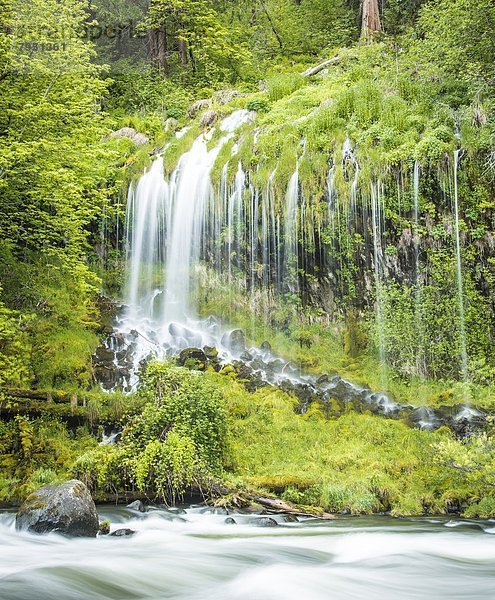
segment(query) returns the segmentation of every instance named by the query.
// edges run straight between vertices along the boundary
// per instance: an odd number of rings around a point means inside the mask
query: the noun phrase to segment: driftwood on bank
[[[209,492],[210,497],[216,498],[213,506],[245,510],[257,510],[261,507],[269,514],[289,514],[301,517],[315,517],[328,520],[335,519],[334,515],[324,512],[318,512],[310,513],[302,511],[298,508],[290,503],[281,500],[275,497],[261,495],[244,490],[233,490],[220,483],[215,483],[210,485]]]

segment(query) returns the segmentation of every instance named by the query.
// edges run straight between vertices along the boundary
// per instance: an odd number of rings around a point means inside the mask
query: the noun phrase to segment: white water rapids
[[[36,536],[14,532],[14,513],[0,512],[0,595],[3,600],[326,600],[443,600],[492,600],[495,587],[495,521],[480,522],[372,517],[346,518],[324,522],[314,519],[297,522],[285,522],[285,517],[277,516],[279,527],[265,528],[255,526],[257,516],[231,515],[238,524],[225,525],[225,514],[211,514],[211,509],[189,508],[180,515],[162,509],[142,514],[130,510],[100,507],[100,517],[111,519],[112,528],[129,527],[138,532],[131,538],[100,537],[96,539],[67,539],[55,534]]]

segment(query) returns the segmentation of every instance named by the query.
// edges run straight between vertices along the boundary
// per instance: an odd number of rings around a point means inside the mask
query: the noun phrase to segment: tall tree
[[[362,28],[361,32],[362,36],[369,39],[382,30],[378,0],[362,0]]]
[[[234,69],[236,65],[248,59],[251,56],[246,44],[238,43],[238,31],[222,22],[218,13],[208,0],[151,0],[147,26],[152,33],[152,56],[160,70],[169,71],[177,64],[182,68],[189,64],[192,71],[210,70],[212,66],[225,69]]]

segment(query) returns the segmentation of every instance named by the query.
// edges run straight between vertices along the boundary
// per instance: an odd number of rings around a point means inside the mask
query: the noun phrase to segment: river
[[[96,539],[67,539],[58,535],[37,536],[15,533],[13,512],[0,511],[0,597],[4,600],[80,600],[101,599],[124,600],[150,599],[224,600],[317,600],[338,599],[355,600],[463,599],[470,600],[493,599],[495,594],[495,521],[464,521],[456,519],[395,519],[387,517],[346,517],[328,522],[313,519],[284,523],[284,517],[278,517],[279,527],[264,528],[256,526],[257,517],[232,515],[237,524],[225,524],[226,515],[205,513],[204,509],[191,507],[179,515],[162,509],[141,514],[122,508],[99,507],[100,517],[111,520],[112,528],[129,527],[137,532],[133,537],[100,537]]]

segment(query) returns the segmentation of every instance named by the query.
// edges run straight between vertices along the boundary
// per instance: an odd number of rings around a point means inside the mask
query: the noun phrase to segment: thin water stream
[[[495,587],[495,521],[480,522],[443,519],[394,519],[387,517],[342,518],[334,521],[308,519],[301,522],[287,522],[284,516],[276,516],[279,526],[267,528],[256,526],[259,516],[231,514],[237,524],[225,524],[226,514],[209,514],[212,510],[199,507],[180,511],[157,509],[143,514],[123,508],[100,507],[100,517],[111,519],[112,528],[131,527],[137,534],[128,538],[67,539],[57,535],[37,536],[15,533],[14,513],[0,512],[0,587],[2,600],[326,600],[410,600],[423,599],[492,600]]]

